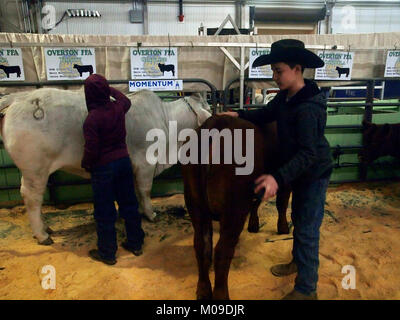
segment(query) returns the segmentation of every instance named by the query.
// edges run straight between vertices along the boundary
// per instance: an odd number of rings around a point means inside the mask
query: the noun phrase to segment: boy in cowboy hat
[[[318,278],[319,256],[319,231],[323,218],[326,193],[332,169],[332,162],[329,144],[324,136],[327,115],[325,94],[321,92],[315,82],[303,78],[304,68],[319,68],[325,64],[317,55],[306,49],[302,41],[291,39],[283,39],[272,44],[270,54],[258,57],[254,62],[252,68],[270,64],[273,71],[273,79],[277,84],[280,91],[267,107],[257,110],[219,113],[245,119],[257,125],[261,125],[267,122],[277,121],[278,135],[281,145],[283,164],[277,171],[260,176],[256,181],[255,194],[265,188],[263,201],[275,196],[279,187],[290,183],[292,190],[292,220],[294,228],[293,235],[294,240],[292,252],[293,260],[287,264],[274,265],[270,271],[276,276],[280,277],[297,273],[294,290],[282,299],[317,299],[316,291]]]

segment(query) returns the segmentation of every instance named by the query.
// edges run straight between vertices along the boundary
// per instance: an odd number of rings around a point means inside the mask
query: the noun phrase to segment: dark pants
[[[292,196],[292,220],[294,228],[293,233],[293,248],[292,252],[294,261],[296,263],[298,271],[295,283],[295,289],[304,294],[309,294],[316,291],[318,278],[320,226],[321,226],[324,214],[324,206],[326,197],[326,193],[329,182],[329,177],[320,179],[305,185],[294,185]]]
[[[133,174],[132,166],[129,157],[125,157],[94,169],[91,173],[92,186],[94,197],[94,217],[96,222],[98,241],[98,249],[100,254],[103,258],[113,260],[117,250],[117,239],[115,225],[117,218],[117,213],[114,203],[115,199],[118,203],[120,216],[124,219],[128,246],[134,249],[140,249],[143,243],[144,235],[141,225],[141,216],[138,211],[138,203],[134,189]]]

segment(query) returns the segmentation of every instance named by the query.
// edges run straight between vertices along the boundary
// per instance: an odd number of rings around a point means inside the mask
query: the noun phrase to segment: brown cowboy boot
[[[287,276],[292,274],[297,273],[297,267],[294,261],[293,260],[288,264],[280,264],[272,266],[270,270],[273,275],[278,277],[282,277]]]
[[[282,300],[318,300],[318,297],[316,292],[313,292],[309,295],[304,294],[294,289],[293,291],[283,297]]]

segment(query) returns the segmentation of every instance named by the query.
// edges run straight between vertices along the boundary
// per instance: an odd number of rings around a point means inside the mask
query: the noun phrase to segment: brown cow
[[[400,158],[400,124],[386,124],[378,125],[364,120],[362,124],[363,124],[362,135],[363,133],[363,149],[359,153],[359,159],[362,164],[367,165],[371,163],[378,158],[384,156],[391,156],[395,157]]]
[[[212,116],[196,131],[200,145],[200,129],[217,129],[220,133],[222,129],[227,129],[231,132],[235,129],[242,129],[242,150],[246,150],[245,129],[254,129],[254,169],[250,175],[235,175],[235,168],[239,168],[232,156],[233,164],[212,164],[212,146],[209,142],[209,164],[188,164],[182,166],[185,202],[194,228],[194,245],[198,266],[199,277],[197,287],[197,299],[229,299],[228,284],[228,275],[232,257],[249,212],[250,216],[248,230],[256,233],[259,229],[257,211],[261,200],[254,197],[254,182],[257,177],[266,172],[266,169],[273,166],[273,157],[277,146],[264,139],[262,130],[249,122],[242,119],[225,116]],[[212,291],[209,275],[209,269],[211,265],[213,248],[212,239],[212,218],[220,220],[220,237],[215,249],[214,260],[215,281],[214,290]],[[220,146],[221,162],[223,163],[224,145],[222,142]],[[233,151],[238,142],[233,139]],[[199,155],[199,163],[202,156]],[[287,196],[285,211],[287,206]]]

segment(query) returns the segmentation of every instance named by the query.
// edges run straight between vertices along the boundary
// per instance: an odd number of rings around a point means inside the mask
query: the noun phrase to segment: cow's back
[[[142,90],[135,93],[126,95],[131,101],[131,106],[126,116],[126,127],[127,135],[126,140],[129,153],[134,157],[140,153],[144,152],[154,141],[146,141],[146,134],[152,129],[156,128],[166,130],[166,123],[165,118],[163,115],[163,108],[161,99],[153,92],[146,90]]]
[[[207,120],[197,131],[199,143],[199,163],[201,158],[201,137],[200,130],[205,129],[216,129],[220,132],[224,129],[228,129],[234,138],[233,130],[238,129],[242,129],[242,151],[245,152],[246,148],[246,129],[254,130],[254,141],[249,141],[250,143],[254,142],[254,166],[252,172],[247,175],[237,175],[235,169],[244,166],[235,164],[234,149],[239,146],[233,138],[232,155],[232,164],[223,164],[224,158],[224,144],[221,138],[220,151],[220,158],[221,164],[212,164],[212,152],[211,143],[209,146],[210,164],[190,164],[183,166],[183,173],[185,188],[185,200],[190,202],[198,206],[203,206],[205,210],[209,211],[215,216],[219,216],[224,212],[232,210],[249,210],[253,198],[254,180],[264,172],[265,147],[261,130],[249,122],[241,119],[227,116],[213,116]]]

